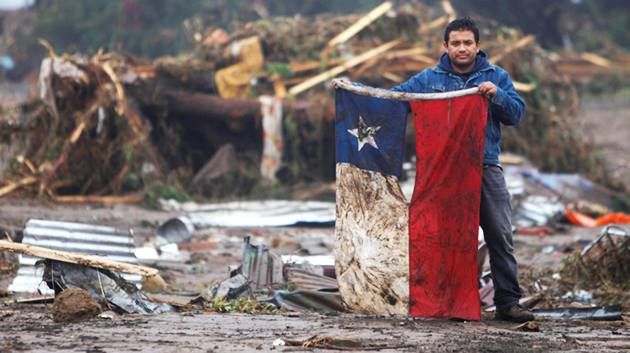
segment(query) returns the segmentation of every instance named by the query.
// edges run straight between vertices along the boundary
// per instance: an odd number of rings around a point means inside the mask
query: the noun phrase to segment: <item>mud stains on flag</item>
[[[377,314],[399,314],[428,317],[453,317],[472,320],[480,320],[476,260],[477,234],[484,131],[488,103],[479,95],[426,101],[422,100],[404,101],[367,96],[339,89],[336,94],[337,207],[336,231],[336,269],[341,293],[346,305],[355,311]],[[407,203],[398,183],[402,170],[404,136],[408,112],[411,107],[416,128],[417,178],[412,203]]]

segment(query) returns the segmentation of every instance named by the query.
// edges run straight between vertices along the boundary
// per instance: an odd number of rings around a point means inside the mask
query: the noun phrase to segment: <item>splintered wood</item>
[[[365,16],[341,33],[335,37],[328,43],[327,47],[333,47],[340,44],[344,43],[370,24],[383,15],[392,9],[392,3],[388,1],[389,2],[385,2],[371,11]]]
[[[368,51],[360,55],[350,59],[344,63],[311,78],[291,88],[288,92],[289,94],[294,96],[316,85],[333,78],[341,73],[366,61],[379,56],[400,43],[400,41],[396,40],[384,44],[378,47]]]
[[[16,243],[0,240],[0,250],[37,257],[49,259],[64,262],[82,265],[104,269],[128,273],[139,274],[145,276],[153,276],[158,275],[159,271],[152,268],[113,261],[102,257],[90,255],[84,255],[49,249],[41,247],[26,244]]]
[[[515,51],[535,42],[535,37],[531,34],[520,39],[515,43],[505,48],[499,53],[489,58],[489,61],[494,64],[499,62],[507,55]]]

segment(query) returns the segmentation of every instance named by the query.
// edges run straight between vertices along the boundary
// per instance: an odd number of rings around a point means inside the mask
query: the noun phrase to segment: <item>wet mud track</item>
[[[65,324],[54,323],[50,316],[51,305],[33,305],[17,304],[1,310],[13,310],[15,314],[0,321],[0,351],[61,352],[256,352],[260,351],[287,352],[306,351],[325,352],[338,351],[343,349],[310,348],[291,346],[272,346],[276,339],[303,340],[315,335],[342,338],[383,348],[348,348],[343,350],[391,352],[617,352],[630,349],[630,333],[625,322],[539,321],[540,332],[520,332],[513,329],[516,325],[487,318],[480,322],[463,322],[444,320],[417,320],[405,318],[344,315],[325,316],[313,314],[306,315],[290,313],[269,315],[231,314],[167,314],[148,316],[118,316],[112,319],[97,318],[79,323]]]

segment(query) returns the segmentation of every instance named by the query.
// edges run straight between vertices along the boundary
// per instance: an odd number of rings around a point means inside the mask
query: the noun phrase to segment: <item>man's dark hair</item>
[[[455,31],[469,31],[473,32],[475,41],[477,44],[479,41],[479,30],[476,24],[473,20],[468,17],[463,17],[465,18],[456,19],[449,23],[445,29],[444,38],[444,42],[447,43],[449,39],[450,32]]]

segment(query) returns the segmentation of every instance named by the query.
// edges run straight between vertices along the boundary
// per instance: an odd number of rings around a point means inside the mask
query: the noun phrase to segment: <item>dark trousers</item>
[[[510,199],[502,169],[498,166],[484,165],[483,170],[480,212],[480,225],[484,232],[484,236],[488,247],[491,271],[495,289],[494,302],[498,309],[506,309],[517,303],[522,294],[518,283],[517,272],[517,263],[513,254],[512,231],[511,219],[512,213]]]

